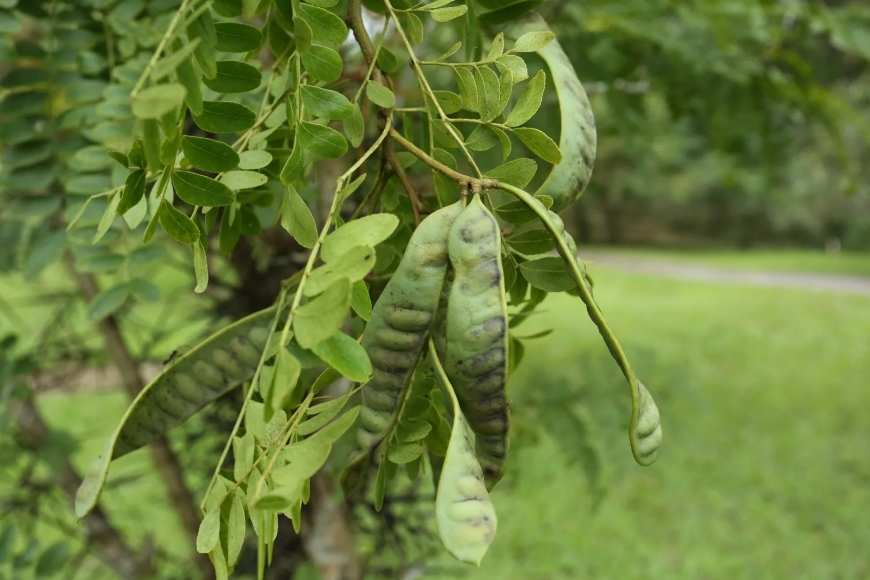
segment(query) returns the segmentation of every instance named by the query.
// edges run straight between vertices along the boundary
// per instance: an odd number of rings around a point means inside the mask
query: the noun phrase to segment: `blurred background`
[[[589,93],[597,121],[598,156],[592,182],[580,201],[563,216],[595,281],[596,298],[661,410],[665,439],[656,464],[645,469],[633,463],[627,443],[628,392],[577,298],[554,295],[516,331],[525,341],[526,355],[510,384],[514,427],[511,469],[492,495],[499,512],[498,536],[479,571],[461,567],[425,544],[432,526],[366,525],[365,548],[383,560],[382,578],[554,579],[854,579],[870,577],[870,462],[867,457],[870,398],[870,140],[870,7],[862,0],[547,0],[537,8],[553,27]],[[98,325],[89,320],[87,280],[106,281],[105,256],[77,249],[52,262],[24,243],[42,213],[13,203],[14,194],[47,170],[29,141],[14,117],[0,123],[1,179],[0,218],[0,430],[0,578],[134,578],[105,562],[106,545],[134,560],[153,559],[160,578],[190,578],[190,526],[175,508],[154,454],[143,450],[125,457],[113,468],[103,505],[113,533],[101,535],[72,516],[69,494],[127,407],[129,389],[105,352],[106,337],[120,336],[151,376],[174,350],[186,348],[236,314],[269,304],[281,268],[268,277],[249,265],[284,250],[265,231],[257,241],[242,243],[213,281],[217,294],[196,299],[188,259],[168,246],[126,253],[160,289],[161,302],[134,301]],[[199,498],[234,419],[239,400],[230,395],[171,434],[167,446],[183,467],[184,482]],[[0,1],[0,86],[6,90],[0,113],[8,115],[18,81],[14,64],[37,45],[23,23],[43,2]],[[132,50],[152,51],[164,21],[149,15],[179,2],[99,2],[86,2],[111,34],[135,36]],[[55,154],[69,166],[61,177],[67,196],[96,193],[100,187],[80,178],[87,156],[76,153],[77,144]],[[105,38],[68,34],[87,74],[106,75]],[[287,555],[273,577],[318,578],[294,539],[287,537]],[[533,125],[555,134],[559,128],[555,96],[550,91]],[[15,409],[5,403],[13,391],[24,393]],[[84,92],[67,91],[70,108]],[[395,503],[399,520],[413,519]],[[422,545],[396,551],[396,544]]]

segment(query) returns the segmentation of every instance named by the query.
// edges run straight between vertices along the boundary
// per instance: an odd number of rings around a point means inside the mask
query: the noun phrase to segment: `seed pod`
[[[477,438],[478,455],[489,490],[502,477],[509,444],[509,412],[505,389],[508,370],[508,356],[507,309],[500,255],[500,239],[498,223],[482,202],[480,196],[475,197],[450,230],[448,249],[455,276],[450,293],[447,308],[445,369],[456,390],[460,406]]]
[[[559,148],[563,155],[562,162],[554,166],[547,178],[536,193],[550,196],[553,200],[552,211],[561,213],[579,198],[588,184],[593,170],[597,147],[596,124],[589,99],[568,57],[558,41],[555,39],[537,52],[546,64],[558,97],[561,121]],[[516,24],[509,26],[505,33],[506,37],[515,39],[527,32],[549,30],[547,23],[539,15],[532,13]]]
[[[344,491],[349,492],[358,486],[367,469],[370,453],[381,441],[392,424],[399,400],[418,362],[437,310],[448,266],[447,251],[447,236],[451,226],[462,211],[461,205],[457,203],[435,212],[423,220],[412,236],[400,264],[372,310],[371,319],[364,332],[361,344],[366,349],[373,366],[372,378],[362,388],[362,407],[360,413],[360,426],[357,432],[358,451],[351,458],[341,480]]]
[[[249,316],[220,330],[183,355],[178,357],[147,385],[131,404],[116,430],[107,442],[102,454],[92,465],[76,496],[76,515],[81,518],[91,511],[96,504],[106,480],[111,460],[122,456],[151,442],[184,421],[214,400],[253,377],[268,339],[276,308],[270,308]]]

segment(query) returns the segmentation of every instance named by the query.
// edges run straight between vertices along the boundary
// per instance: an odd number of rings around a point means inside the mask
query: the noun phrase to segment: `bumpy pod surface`
[[[107,442],[102,454],[92,465],[76,496],[76,515],[81,518],[94,508],[105,483],[111,461],[150,443],[184,421],[214,400],[253,377],[268,339],[276,308],[270,308],[249,316],[224,328],[172,362],[143,390],[131,404],[115,431]]]
[[[563,155],[562,162],[554,166],[547,178],[536,193],[550,196],[554,201],[552,208],[554,212],[561,213],[579,198],[590,181],[596,156],[597,140],[595,118],[587,95],[568,57],[556,39],[537,52],[546,63],[558,97],[561,117],[561,127],[559,147]],[[527,32],[549,30],[547,24],[539,15],[532,13],[520,22],[510,27],[506,32],[507,37],[515,39]]]
[[[412,235],[402,260],[372,310],[371,319],[364,332],[361,343],[369,355],[373,368],[372,378],[361,388],[362,404],[357,440],[359,451],[351,459],[342,481],[346,491],[355,487],[368,459],[368,455],[380,442],[389,428],[401,393],[414,371],[435,318],[448,266],[447,249],[447,234],[462,210],[461,204],[457,203],[436,211],[424,219]]]
[[[456,391],[460,406],[477,438],[478,455],[488,487],[492,488],[503,475],[509,444],[509,414],[506,388],[508,355],[507,309],[500,255],[500,239],[498,223],[482,202],[480,196],[475,196],[450,230],[448,249],[454,276],[447,307],[445,369]]]

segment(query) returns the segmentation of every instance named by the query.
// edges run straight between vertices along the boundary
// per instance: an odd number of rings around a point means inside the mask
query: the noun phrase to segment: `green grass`
[[[516,329],[521,336],[552,327],[554,334],[527,343],[526,358],[510,383],[515,432],[509,473],[492,494],[500,518],[496,539],[480,570],[469,569],[470,580],[645,579],[824,579],[870,577],[870,564],[864,554],[870,538],[865,516],[870,512],[870,468],[866,458],[866,442],[870,439],[867,334],[870,324],[870,299],[795,290],[714,285],[622,273],[593,265],[597,299],[661,410],[665,437],[657,464],[643,469],[632,462],[625,430],[630,406],[627,389],[578,299],[560,295],[545,302],[543,312]],[[159,528],[158,544],[177,552],[182,540],[156,475],[148,473],[149,455],[139,451],[113,466],[110,482],[128,475],[141,475],[133,484],[107,491],[108,507],[134,538]],[[41,403],[52,423],[65,426],[86,439],[75,461],[82,467],[95,456],[125,405],[120,394],[46,395]],[[602,499],[594,506],[582,455],[584,439],[553,419],[553,411],[572,408],[585,420],[602,462]],[[742,255],[720,255],[721,263],[758,264]],[[799,269],[815,269],[808,257]],[[553,397],[550,408],[539,401]]]
[[[806,250],[755,250],[739,251],[727,250],[671,249],[667,250],[655,249],[587,246],[581,247],[579,253],[582,258],[585,250],[593,251],[605,251],[610,255],[636,259],[643,258],[686,264],[695,264],[747,270],[764,270],[790,272],[808,272],[865,276],[870,276],[870,253],[848,252],[829,254],[822,251]]]

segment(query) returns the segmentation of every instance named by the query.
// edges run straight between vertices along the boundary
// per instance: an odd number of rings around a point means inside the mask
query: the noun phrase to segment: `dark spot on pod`
[[[503,316],[499,315],[485,321],[477,326],[471,329],[470,333],[476,344],[492,344],[499,340],[503,339],[506,328],[506,322]]]
[[[499,460],[503,460],[507,455],[507,441],[504,436],[488,437],[483,436],[478,439],[480,448],[488,457]]]
[[[466,226],[460,229],[460,235],[463,241],[467,243],[472,243],[474,240],[473,230],[470,226]]]
[[[463,395],[466,400],[480,400],[497,392],[503,391],[506,382],[505,377],[505,369],[501,367],[479,376],[473,378],[473,381],[469,388],[470,392]]]
[[[469,414],[473,414],[476,417],[483,417],[497,414],[500,415],[506,415],[508,406],[506,398],[503,391],[499,391],[481,399],[468,402]]]
[[[371,346],[368,350],[368,354],[373,366],[385,371],[399,371],[410,370],[414,365],[416,361],[416,353],[405,351],[390,350],[376,346]]]
[[[374,338],[375,341],[385,348],[404,351],[411,350],[417,350],[421,347],[423,335],[419,333],[401,331],[390,328],[381,328],[376,331]]]
[[[413,332],[423,332],[427,330],[431,323],[433,315],[431,312],[406,307],[393,306],[386,309],[384,313],[384,318],[388,325],[400,331]]]
[[[508,433],[508,421],[507,414],[503,413],[482,418],[476,417],[472,422],[475,433],[484,436],[502,436]]]
[[[459,361],[464,364],[464,371],[468,376],[476,377],[487,373],[504,366],[505,362],[505,351],[504,347],[496,347],[464,361]]]

